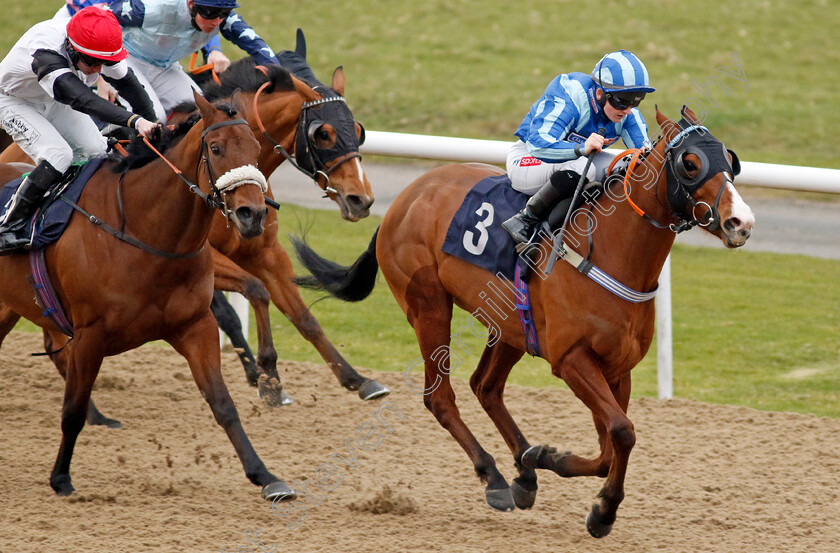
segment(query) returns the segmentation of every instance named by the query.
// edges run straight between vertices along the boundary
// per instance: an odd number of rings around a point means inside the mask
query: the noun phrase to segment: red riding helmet
[[[122,44],[122,30],[116,18],[112,12],[96,7],[87,7],[76,13],[67,24],[67,36],[71,45],[80,53],[88,56],[106,61],[116,62],[124,59],[128,54]]]

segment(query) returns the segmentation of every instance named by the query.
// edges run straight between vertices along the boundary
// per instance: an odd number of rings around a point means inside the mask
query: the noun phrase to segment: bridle
[[[358,146],[364,142],[364,130],[363,126],[361,140],[355,137],[355,122],[351,116],[347,117],[350,112],[344,97],[337,95],[323,96],[333,91],[314,86],[313,90],[322,94],[322,99],[302,103],[293,141],[294,156],[269,134],[260,118],[257,105],[260,94],[272,83],[268,69],[263,66],[256,66],[269,80],[258,89],[253,98],[253,112],[258,126],[262,133],[274,146],[274,151],[284,157],[295,168],[310,178],[327,194],[339,194],[338,190],[330,186],[330,174],[341,165],[355,158],[361,159],[361,155],[358,151]],[[329,107],[333,104],[338,108],[335,114],[340,123],[346,118],[353,123],[352,132],[333,124],[336,134],[336,145],[327,150],[316,147],[315,134],[326,121],[314,118],[312,108]],[[329,152],[334,156],[329,159],[325,159],[324,152]]]
[[[213,130],[230,125],[249,124],[243,119],[232,119],[211,124],[203,130],[201,140],[201,158],[198,164],[204,163],[207,172],[211,190],[210,195],[206,194],[193,182],[184,175],[182,171],[153,146],[149,140],[143,137],[143,142],[159,157],[163,160],[184,183],[211,208],[221,210],[225,215],[227,221],[231,221],[233,214],[227,203],[225,195],[232,190],[246,184],[254,184],[260,187],[264,194],[267,190],[267,182],[261,172],[253,165],[240,166],[226,172],[217,179],[206,154],[207,150],[206,135]],[[125,172],[120,177],[116,192],[121,229],[114,228],[98,217],[88,212],[64,196],[59,198],[82,214],[92,223],[118,239],[151,254],[168,259],[188,259],[194,257],[204,250],[204,243],[196,250],[183,254],[161,250],[125,233],[125,220],[121,189],[122,180]],[[196,181],[198,171],[196,168]]]
[[[665,224],[659,222],[642,210],[629,196],[629,180],[636,166],[655,150],[644,152],[636,150],[633,154],[623,180],[625,197],[632,208],[655,228],[667,228],[676,233],[680,233],[699,225],[714,231],[720,228],[719,204],[726,185],[732,182],[732,177],[740,172],[740,165],[736,155],[710,134],[706,127],[680,120],[681,131],[666,144],[664,161],[656,176],[657,187],[662,171],[666,171],[666,181],[669,209],[678,222]],[[712,178],[719,173],[724,173],[724,183],[720,186],[713,204],[695,200],[694,195]],[[700,160],[700,172],[692,177],[686,171],[683,160],[687,153],[695,154]],[[695,214],[699,206],[706,206],[703,213],[699,219]],[[732,155],[733,163],[729,162],[726,152]],[[690,218],[684,216],[690,205]]]

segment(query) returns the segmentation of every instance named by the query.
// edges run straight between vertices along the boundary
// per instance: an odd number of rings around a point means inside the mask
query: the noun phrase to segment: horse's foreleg
[[[636,440],[633,424],[625,414],[630,391],[630,378],[627,374],[611,387],[604,377],[601,369],[588,348],[579,346],[571,350],[560,363],[552,368],[553,372],[564,380],[572,391],[590,410],[599,428],[599,434],[603,431],[602,442],[609,441],[610,448],[602,446],[600,458],[596,462],[600,463],[609,462],[606,480],[598,496],[600,500],[594,504],[586,520],[587,529],[593,537],[603,537],[609,533],[615,520],[617,509],[624,497],[624,481],[630,453]],[[568,455],[557,461],[564,462],[567,473],[573,467],[574,456]],[[566,474],[573,477],[577,474]]]
[[[49,332],[44,330],[44,346],[46,352],[56,352],[49,355],[61,376],[66,381],[67,368],[69,361],[69,353],[67,349],[62,349],[68,342],[68,337],[58,332]],[[99,425],[114,429],[122,428],[121,422],[115,419],[109,418],[100,412],[91,397],[88,402],[86,420],[87,424],[94,426]]]
[[[100,369],[103,357],[101,350],[102,338],[99,334],[91,330],[76,332],[75,340],[64,350],[66,357],[65,392],[61,419],[62,439],[58,454],[50,479],[50,485],[58,495],[69,495],[74,491],[69,470],[75,444],[78,436],[85,424],[92,387]]]
[[[214,271],[214,288],[218,290],[238,292],[247,298],[254,310],[258,339],[258,363],[264,374],[271,378],[276,379],[278,388],[280,380],[276,369],[277,355],[272,336],[268,310],[270,298],[269,294],[262,282],[216,250],[212,248]],[[238,328],[238,336],[228,333],[235,347],[248,349],[247,340],[241,333],[241,325],[234,313],[230,324],[225,326],[231,329]],[[224,306],[231,307],[225,302],[219,302],[214,294],[213,304],[217,307],[213,311],[220,324],[226,318],[221,310]],[[247,380],[253,385],[257,385],[259,376],[254,368],[250,369],[243,358]]]
[[[520,462],[521,456],[530,446],[506,407],[503,397],[505,384],[512,368],[521,358],[525,352],[498,340],[493,346],[487,345],[477,367],[470,380],[471,389],[501,434],[514,456],[519,474],[510,485],[517,508],[528,509],[532,507],[535,501],[537,490],[537,481],[535,469],[523,466]]]
[[[224,292],[220,290],[215,290],[213,296],[210,307],[219,327],[230,340],[243,366],[248,383],[256,387],[260,373],[256,360],[245,337],[242,332],[242,325],[236,312],[224,296]]]
[[[0,346],[5,338],[12,330],[20,319],[20,315],[13,311],[7,306],[0,304]]]
[[[266,286],[276,307],[286,315],[302,336],[312,343],[343,387],[352,391],[358,390],[358,394],[362,399],[367,400],[383,397],[389,393],[388,389],[374,380],[360,375],[341,355],[327,337],[301,297],[297,287],[292,281],[294,274],[288,255],[278,243],[273,246],[265,248],[260,255],[252,256],[243,266],[259,278]]]
[[[451,335],[452,300],[438,279],[434,267],[429,266],[415,272],[405,292],[406,315],[415,331],[425,368],[424,387],[421,391],[411,378],[410,368],[405,376],[407,383],[417,393],[421,393],[426,407],[462,447],[473,463],[476,474],[485,485],[485,500],[490,507],[502,511],[512,511],[516,507],[509,484],[497,468],[495,460],[481,445],[462,419],[455,401],[455,395],[450,382],[450,374],[462,361],[456,352],[457,365],[452,366],[453,355],[450,346]]]
[[[265,499],[294,499],[297,495],[286,484],[268,471],[254,449],[243,428],[234,403],[224,383],[220,369],[220,352],[216,322],[208,308],[204,316],[184,329],[175,337],[168,340],[175,350],[187,359],[191,372],[198,387],[211,409],[218,424],[224,428],[242,464],[248,479],[254,484],[262,487],[262,494]]]

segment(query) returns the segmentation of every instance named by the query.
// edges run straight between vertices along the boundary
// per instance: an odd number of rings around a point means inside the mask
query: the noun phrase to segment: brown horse
[[[425,366],[424,404],[468,454],[480,479],[486,483],[486,502],[492,507],[503,511],[531,507],[536,499],[537,483],[535,468],[548,469],[563,477],[598,476],[607,478],[585,522],[592,536],[604,537],[611,529],[624,494],[623,485],[630,452],[635,443],[634,427],[626,415],[630,394],[630,371],[646,354],[653,338],[654,302],[633,303],[614,294],[563,261],[547,274],[549,239],[542,241],[539,278],[531,278],[530,300],[542,357],[550,363],[551,369],[591,411],[599,439],[600,455],[591,459],[528,443],[504,405],[503,392],[510,371],[526,350],[526,337],[514,309],[488,316],[487,288],[507,292],[506,304],[515,305],[513,289],[490,272],[441,251],[451,219],[473,185],[485,177],[502,173],[499,169],[477,163],[440,167],[416,179],[393,203],[367,250],[350,270],[318,257],[303,241],[296,244],[301,259],[321,286],[338,297],[358,301],[372,289],[378,263],[393,293],[415,331]],[[699,224],[733,248],[745,244],[755,219],[730,182],[740,163],[685,110],[681,126],[656,112],[664,136],[650,152],[637,156],[625,182],[624,193],[614,185],[598,202],[599,210],[582,208],[595,222],[581,230],[570,228],[566,237],[585,255],[588,238],[594,246],[590,262],[635,291],[655,291],[661,270],[678,230]],[[450,382],[450,326],[454,303],[488,327],[488,344],[470,381],[472,390],[511,450],[519,473],[510,486],[460,417]],[[409,365],[405,382],[412,385]]]
[[[278,65],[258,70],[250,57],[237,62],[220,75],[220,84],[209,83],[205,88],[205,97],[210,100],[224,98],[240,88],[246,104],[244,116],[260,141],[259,168],[267,179],[286,158],[280,151],[296,156],[298,164],[312,165],[313,180],[340,206],[343,219],[354,221],[366,217],[373,200],[370,184],[359,161],[358,147],[363,131],[343,101],[345,79],[343,70],[339,67],[333,75],[331,88],[318,86],[314,89]],[[361,399],[373,399],[389,394],[388,389],[374,380],[362,376],[347,362],[330,341],[302,299],[293,280],[294,275],[290,260],[277,238],[278,223],[276,212],[271,210],[265,223],[269,230],[258,237],[243,239],[230,229],[225,216],[219,212],[214,221],[210,236],[212,246],[216,289],[241,293],[248,299],[254,309],[258,338],[258,363],[264,374],[279,380],[276,369],[277,354],[273,344],[268,311],[269,299],[289,319],[303,336],[313,344],[344,388],[357,391]],[[30,161],[17,145],[13,145],[0,154],[0,162]],[[0,329],[13,327],[18,317],[12,312],[0,313]],[[90,422],[106,421],[111,424],[117,423],[94,412]],[[261,393],[271,393],[276,387],[261,388]],[[248,380],[255,384],[257,375],[251,373]],[[297,140],[302,133],[308,141]],[[306,152],[296,151],[302,144]],[[273,197],[270,188],[266,196]],[[186,118],[188,111],[179,115]]]
[[[109,161],[90,179],[78,203],[81,208],[115,229],[123,228],[139,245],[118,240],[92,224],[88,218],[74,214],[61,240],[45,249],[46,264],[56,293],[72,324],[72,339],[61,333],[33,299],[28,254],[13,254],[0,257],[0,303],[45,329],[45,347],[66,381],[61,425],[63,438],[49,483],[58,495],[68,495],[73,492],[69,468],[76,439],[84,424],[92,387],[104,357],[116,355],[153,340],[163,339],[187,359],[194,379],[219,425],[224,428],[249,478],[267,499],[295,496],[291,489],[268,471],[249,442],[220,372],[220,353],[215,321],[209,308],[213,287],[212,256],[206,244],[216,212],[208,204],[220,205],[242,237],[255,237],[263,231],[267,209],[260,184],[265,180],[255,167],[260,147],[248,125],[236,114],[245,108],[236,96],[218,108],[196,96],[202,120],[164,152],[166,157],[191,181],[198,184],[199,195],[159,158],[118,175]],[[9,179],[20,172],[15,166],[0,164],[0,176]]]

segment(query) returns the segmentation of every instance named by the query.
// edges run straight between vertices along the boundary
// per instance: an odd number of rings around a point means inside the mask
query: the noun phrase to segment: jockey
[[[74,157],[84,159],[105,154],[107,144],[89,115],[116,125],[131,127],[147,137],[156,126],[152,102],[124,60],[127,54],[122,45],[121,30],[112,12],[89,6],[77,13],[69,22],[53,19],[36,24],[20,38],[0,64],[0,125],[37,165],[20,185],[0,226],[0,250],[14,249],[29,244],[28,222],[42,202],[45,195],[69,168]],[[134,106],[137,113],[132,113],[97,96],[89,87],[101,74]]]
[[[230,62],[221,52],[218,37],[219,33],[252,56],[260,64],[280,64],[273,52],[266,44],[233,9],[240,5],[234,0],[111,0],[109,7],[123,28],[125,48],[130,52],[127,60],[152,98],[158,118],[162,121],[170,110],[180,103],[193,101],[192,91],[199,89],[177,62],[195,51],[206,47],[210,52],[208,59],[218,69],[226,69]]]
[[[554,207],[564,199],[572,197],[586,165],[586,157],[592,152],[599,152],[621,137],[628,148],[649,148],[648,129],[638,106],[648,92],[653,92],[645,65],[633,54],[623,49],[606,55],[595,66],[591,75],[577,72],[559,75],[551,81],[540,99],[534,103],[515,134],[519,139],[509,150],[506,168],[514,189],[532,196],[522,211],[501,224],[518,243],[528,244],[534,239],[539,223],[547,219]],[[586,176],[591,182],[601,177],[599,168],[602,164],[596,159]],[[603,136],[597,133],[600,127],[606,130]]]

